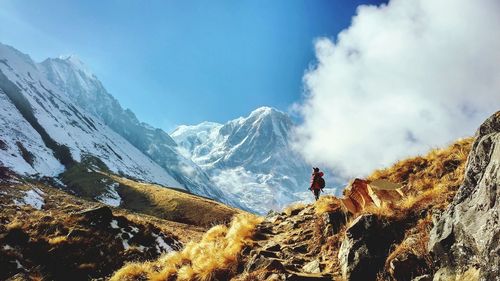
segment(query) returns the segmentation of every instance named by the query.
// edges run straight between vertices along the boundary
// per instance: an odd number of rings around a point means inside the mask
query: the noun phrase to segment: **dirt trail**
[[[244,267],[244,274],[235,279],[238,280],[312,280],[316,281],[337,280],[339,276],[329,271],[328,267],[322,256],[320,251],[321,245],[320,238],[321,234],[317,224],[321,222],[322,218],[316,215],[312,206],[293,210],[287,214],[279,214],[266,218],[262,223],[258,225],[255,239],[257,243],[243,255],[247,257]]]

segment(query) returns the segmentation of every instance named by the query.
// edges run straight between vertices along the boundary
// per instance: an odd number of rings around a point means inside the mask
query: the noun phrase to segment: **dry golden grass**
[[[302,210],[306,207],[306,204],[302,203],[295,203],[288,206],[284,209],[284,212],[287,216],[291,216],[292,213],[301,211]]]
[[[254,233],[255,226],[261,222],[261,218],[248,214],[238,214],[233,219],[229,227],[222,225],[212,227],[208,232],[204,234],[199,243],[189,242],[181,252],[172,252],[153,262],[139,263],[131,263],[118,270],[111,279],[111,281],[134,280],[144,279],[153,281],[168,280],[201,280],[201,281],[218,279],[219,280],[227,280],[235,273],[240,253],[243,247],[252,243],[251,239]]]
[[[67,241],[67,236],[57,236],[55,237],[49,238],[48,243],[52,245],[54,245],[62,243],[66,241]]]
[[[433,268],[433,260],[428,250],[428,244],[430,231],[433,225],[431,216],[427,215],[425,218],[421,219],[416,223],[415,227],[408,229],[403,240],[403,242],[396,246],[386,259],[386,264],[385,266],[386,270],[391,271],[390,262],[401,256],[411,255],[410,254],[423,259],[429,268]],[[426,272],[421,272],[419,273],[423,274]]]
[[[432,150],[424,156],[419,156],[398,161],[392,166],[388,168],[374,171],[368,178],[368,180],[385,179],[404,185],[403,192],[408,195],[415,195],[422,191],[434,188],[438,185],[443,185],[447,189],[457,189],[463,180],[465,164],[473,142],[473,138],[465,138],[457,141],[451,145],[445,148]]]
[[[466,162],[473,142],[473,138],[466,138],[457,141],[446,148],[440,149],[434,149],[424,156],[419,156],[399,161],[391,167],[373,172],[367,180],[386,179],[403,185],[402,191],[405,195],[401,201],[390,204],[385,204],[381,208],[371,207],[367,208],[363,213],[373,213],[385,216],[404,216],[409,212],[416,212],[430,207],[434,208],[443,209],[447,206],[454,196],[460,185],[463,182]]]
[[[476,268],[472,267],[463,273],[458,275],[453,278],[449,278],[451,279],[448,281],[476,281],[480,280],[480,270]]]
[[[118,191],[122,199],[122,203],[120,207],[134,211],[158,217],[159,218],[207,228],[216,224],[229,222],[234,215],[243,211],[225,205],[221,203],[185,192],[168,188],[153,184],[142,183],[112,175],[107,175],[120,184]]]
[[[325,195],[327,196],[322,196],[314,203],[315,212],[318,215],[324,214],[322,213],[332,212],[340,208],[343,208],[341,202],[337,197],[329,195]]]

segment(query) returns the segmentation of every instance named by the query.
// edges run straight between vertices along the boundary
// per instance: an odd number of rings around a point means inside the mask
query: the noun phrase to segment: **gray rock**
[[[286,280],[289,281],[330,281],[332,280],[332,276],[328,274],[312,274],[304,273],[292,272],[287,276]]]
[[[110,208],[106,206],[101,206],[103,207],[98,207],[84,210],[79,212],[77,212],[77,214],[82,215],[93,221],[110,221],[113,216],[112,212]]]
[[[383,220],[372,214],[365,214],[355,219],[347,230],[338,254],[342,275],[345,280],[375,280],[377,274],[383,267],[391,246],[402,238],[404,231],[398,222],[391,222]]]
[[[319,273],[321,272],[320,263],[318,260],[314,260],[310,262],[303,266],[303,271],[309,273]]]
[[[324,236],[329,236],[338,233],[346,223],[347,222],[347,218],[346,213],[343,212],[341,208],[338,208],[338,209],[332,212],[328,212],[323,214],[322,217],[324,225],[326,226],[324,230]]]
[[[245,271],[250,272],[262,269],[269,271],[274,271],[272,270],[280,271],[284,271],[284,267],[282,263],[277,259],[273,258],[268,258],[260,255],[256,255],[251,259],[247,265]]]
[[[499,243],[500,237],[499,212],[500,184],[500,113],[499,111],[485,121],[477,131],[472,149],[467,162],[464,181],[452,203],[437,221],[430,235],[429,248],[437,260],[441,262],[441,267],[448,268],[440,271],[450,271],[460,273],[471,267],[480,267],[481,280],[500,280],[499,272],[500,264],[500,247]],[[433,280],[439,280],[436,274]]]
[[[414,278],[414,279],[411,280],[413,281],[432,281],[432,276],[428,274],[424,275],[422,275]]]

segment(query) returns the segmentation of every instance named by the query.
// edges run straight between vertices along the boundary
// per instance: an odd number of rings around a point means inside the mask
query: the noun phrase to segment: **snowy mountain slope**
[[[289,141],[293,125],[292,121],[288,115],[273,108],[264,107],[254,110],[247,118],[240,117],[225,124],[206,122],[192,126],[179,126],[171,135],[179,145],[180,152],[191,159],[210,174],[215,183],[251,209],[264,213],[271,209],[278,209],[287,204],[301,199],[302,191],[307,190],[310,170],[310,166],[291,148]]]
[[[73,101],[81,107],[96,116],[105,124],[166,170],[168,174],[177,180],[180,184],[193,193],[209,197],[237,206],[236,202],[227,201],[226,197],[212,181],[203,170],[190,160],[178,153],[177,145],[173,139],[164,131],[139,121],[132,111],[123,109],[117,100],[109,94],[95,75],[77,58],[73,56],[48,59],[37,65],[41,72]]]
[[[35,63],[26,55],[9,46],[0,44],[0,98],[1,108],[0,113],[2,122],[0,139],[3,147],[0,151],[0,163],[18,172],[30,175],[37,174],[48,176],[54,176],[73,163],[80,161],[83,155],[88,154],[94,155],[103,161],[111,171],[143,180],[170,186],[179,186],[178,182],[169,175],[159,166],[124,139],[99,120],[76,105],[63,93],[40,73]]]

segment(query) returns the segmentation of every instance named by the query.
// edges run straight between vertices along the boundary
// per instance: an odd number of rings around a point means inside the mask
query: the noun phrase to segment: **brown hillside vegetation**
[[[368,180],[387,179],[393,182],[403,184],[402,192],[406,195],[401,201],[378,210],[374,208],[366,211],[388,215],[408,215],[408,212],[416,213],[429,208],[443,210],[453,198],[456,192],[463,181],[466,162],[473,143],[473,138],[466,138],[459,140],[445,148],[432,150],[424,156],[419,156],[399,161],[389,168],[375,171],[368,178]]]
[[[83,193],[76,196],[52,186],[53,181],[49,179],[37,180],[24,178],[0,166],[0,281],[16,275],[17,280],[87,280],[96,278],[102,280],[131,260],[136,262],[156,259],[162,254],[183,248],[192,249],[196,244],[188,243],[200,240],[209,227],[220,223],[219,229],[228,232],[229,241],[234,241],[226,252],[229,256],[240,250],[235,245],[241,240],[230,238],[234,236],[239,237],[241,233],[235,234],[234,230],[228,230],[224,225],[230,222],[234,215],[243,212],[214,201],[183,191],[140,182],[97,171],[88,172],[85,168],[75,169],[65,175],[67,181],[71,186],[68,191],[73,193],[80,188]],[[94,201],[100,189],[111,183],[117,183],[116,188],[121,198],[120,207],[109,207]],[[80,177],[90,176],[85,180]]]
[[[431,273],[434,262],[432,258],[428,253],[427,245],[429,238],[429,233],[433,225],[432,220],[432,214],[439,213],[449,205],[463,181],[466,162],[473,142],[473,137],[459,140],[445,148],[432,150],[425,155],[404,159],[385,169],[375,171],[368,177],[368,181],[373,181],[379,179],[385,179],[402,185],[402,191],[405,195],[400,201],[383,204],[381,208],[373,205],[367,207],[361,212],[350,217],[351,222],[358,216],[374,214],[382,219],[396,226],[396,231],[401,232],[400,237],[390,248],[390,252],[386,259],[384,268],[379,274],[378,280],[408,280],[412,277]],[[320,214],[334,212],[343,208],[338,199],[334,197],[324,197],[315,204],[316,212]],[[337,257],[338,248],[325,245],[324,249]],[[333,266],[337,265],[336,261],[332,261]]]
[[[143,215],[137,216],[125,210],[111,209],[101,204],[81,199],[41,183],[20,180],[0,181],[0,281],[17,274],[20,280],[88,280],[92,278],[103,278],[122,266],[127,261],[153,259],[172,249],[179,249],[187,237],[195,239],[201,235],[202,229]],[[36,208],[30,204],[37,202],[32,198],[39,198],[43,205]]]
[[[127,209],[131,211],[185,224],[202,227],[206,229],[214,225],[222,223],[228,223],[234,215],[241,211],[207,198],[192,194],[182,189],[167,187],[126,178],[113,174],[100,159],[90,155],[84,155],[81,162],[74,165],[61,175],[61,180],[65,185],[64,189],[81,198],[96,200],[111,186],[115,186],[121,201],[120,208]]]
[[[153,184],[139,182],[121,177],[110,175],[111,179],[120,184],[117,190],[122,200],[121,208],[132,210],[132,211],[146,214],[171,221],[208,228],[214,225],[229,222],[235,214],[241,213],[242,211],[203,197],[198,196],[179,190],[168,188]]]

